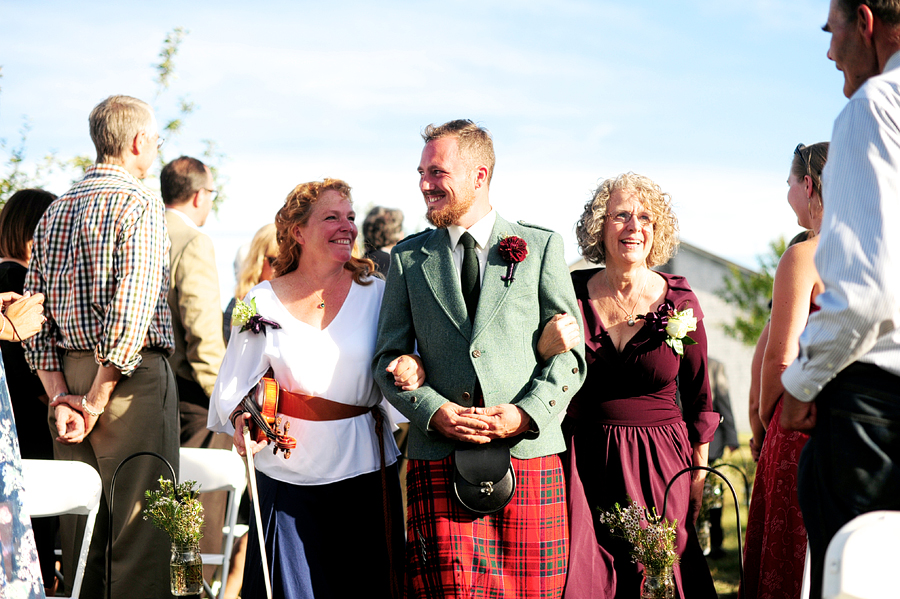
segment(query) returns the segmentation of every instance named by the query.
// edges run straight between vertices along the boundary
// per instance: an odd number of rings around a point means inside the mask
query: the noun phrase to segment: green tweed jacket
[[[526,459],[559,453],[565,449],[559,418],[585,378],[584,342],[572,350],[543,362],[537,352],[537,343],[544,326],[553,315],[565,312],[581,318],[565,260],[561,236],[551,231],[522,223],[509,223],[498,215],[494,226],[474,325],[469,321],[449,243],[449,233],[444,229],[430,230],[405,240],[394,248],[379,321],[377,345],[373,363],[374,378],[389,401],[411,421],[407,456],[413,459],[436,460],[446,457],[455,448],[455,442],[427,428],[434,412],[447,401],[470,407],[477,376],[487,407],[510,402],[528,413],[539,432],[522,434],[513,440],[510,451],[515,458]],[[421,355],[427,378],[425,385],[414,391],[400,391],[384,368],[397,356],[417,351]],[[516,235],[527,242],[528,255],[515,269],[515,280],[508,284],[500,279],[507,273],[507,265],[496,248],[502,237]]]

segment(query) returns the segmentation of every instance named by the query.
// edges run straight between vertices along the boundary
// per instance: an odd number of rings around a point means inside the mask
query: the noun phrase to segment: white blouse
[[[354,282],[338,314],[326,328],[320,330],[293,317],[277,298],[268,282],[260,283],[248,293],[245,302],[255,297],[257,310],[260,315],[281,325],[280,329],[266,328],[265,333],[242,332],[234,328],[210,401],[208,427],[216,432],[235,433],[228,418],[241,400],[271,367],[280,386],[288,391],[321,397],[340,403],[361,406],[374,406],[383,400],[371,371],[384,284],[381,279],[373,278],[371,284],[363,286]],[[288,460],[281,451],[274,456],[270,444],[254,456],[256,468],[275,480],[302,485],[318,485],[339,481],[380,469],[380,454],[372,413],[333,421],[310,421],[284,416],[290,423],[289,435],[298,441]],[[384,435],[386,464],[394,464],[399,453],[386,418]]]

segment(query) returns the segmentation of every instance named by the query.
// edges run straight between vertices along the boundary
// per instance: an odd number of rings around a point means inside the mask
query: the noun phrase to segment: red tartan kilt
[[[529,460],[511,459],[518,483],[513,499],[502,511],[492,515],[477,517],[460,506],[452,494],[452,455],[440,461],[409,460],[407,482],[408,507],[407,548],[408,597],[420,598],[560,598],[565,585],[568,557],[568,527],[564,478],[559,456],[553,455]]]

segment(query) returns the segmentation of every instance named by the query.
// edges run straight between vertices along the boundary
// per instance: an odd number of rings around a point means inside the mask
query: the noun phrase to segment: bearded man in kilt
[[[405,240],[394,248],[380,316],[377,345],[373,366],[375,378],[389,401],[411,421],[408,450],[407,592],[409,597],[524,598],[560,597],[565,583],[568,554],[568,528],[563,471],[557,454],[565,449],[559,417],[584,380],[585,366],[581,324],[573,319],[574,348],[544,360],[537,350],[541,329],[559,313],[579,314],[559,235],[541,227],[503,220],[490,205],[488,190],[495,163],[490,133],[468,120],[456,120],[439,126],[429,125],[423,135],[426,142],[419,167],[420,185],[433,228]],[[508,446],[517,486],[509,504],[488,516],[475,513],[460,505],[453,490],[454,461],[462,449]],[[427,379],[419,388],[395,386],[394,370],[405,367],[396,358],[418,351]]]

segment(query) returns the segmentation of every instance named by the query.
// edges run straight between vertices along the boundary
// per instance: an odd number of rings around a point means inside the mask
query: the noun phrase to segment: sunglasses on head
[[[794,154],[799,156],[803,162],[806,170],[806,175],[811,177],[811,167],[809,159],[810,157],[810,152],[808,147],[801,143],[795,147]],[[804,157],[804,151],[806,151],[806,155]]]

